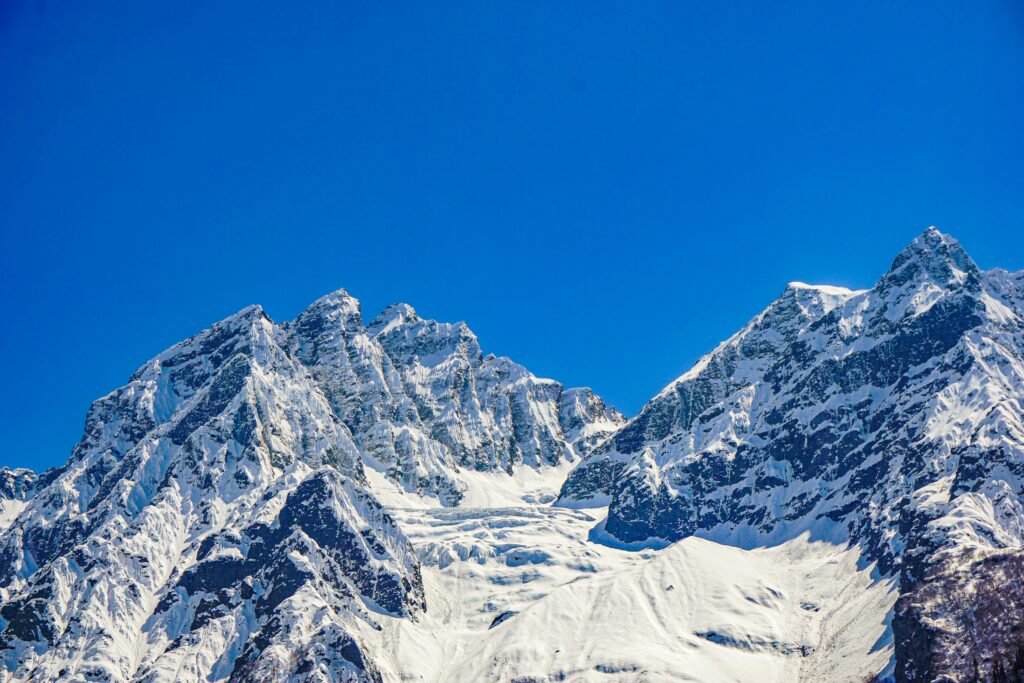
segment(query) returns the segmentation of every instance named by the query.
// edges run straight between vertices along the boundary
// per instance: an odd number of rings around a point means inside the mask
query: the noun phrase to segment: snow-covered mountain
[[[610,496],[606,532],[623,541],[676,540],[696,535],[743,547],[771,546],[808,533],[814,538],[856,545],[883,575],[899,574],[903,593],[895,624],[897,679],[910,681],[953,680],[988,680],[999,667],[1010,667],[1024,644],[1024,613],[982,596],[992,583],[963,581],[963,599],[955,601],[933,587],[953,576],[1019,577],[1024,520],[1021,497],[1024,475],[1024,273],[982,272],[956,241],[931,228],[912,242],[871,290],[857,291],[793,283],[768,308],[656,396],[625,426],[571,474],[561,492],[563,503]],[[996,591],[1020,593],[1020,579],[1002,578]],[[975,607],[990,601],[990,624],[978,625]],[[963,645],[975,637],[985,645]]]
[[[87,417],[84,435],[64,467],[37,481],[34,496],[0,539],[0,657],[13,680],[194,680],[230,676],[239,680],[277,680],[287,673],[297,680],[355,680],[374,673],[374,666],[351,636],[353,620],[373,620],[377,611],[412,617],[424,609],[419,565],[406,539],[367,489],[358,450],[307,370],[284,351],[288,339],[258,307],[251,307],[157,356],[137,371],[128,385],[95,402]]]
[[[483,351],[468,326],[424,320],[405,304],[391,306],[365,325],[358,301],[341,290],[321,298],[291,321],[277,325],[258,307],[248,308],[157,356],[90,409],[82,438],[63,467],[42,472],[0,469],[0,681],[515,681],[734,681],[764,683],[898,681],[1012,681],[1024,676],[1024,273],[981,271],[953,239],[930,228],[902,252],[875,286],[865,291],[791,283],[774,303],[657,395],[629,422],[588,389],[569,389]]]
[[[359,303],[341,289],[318,300],[283,329],[290,335],[292,354],[309,367],[342,422],[349,428],[368,465],[409,492],[437,498],[443,505],[457,505],[472,484],[461,472],[503,472],[511,476],[519,468],[539,469],[575,462],[626,420],[587,389],[565,389],[556,381],[538,378],[507,358],[483,354],[477,339],[465,323],[441,323],[420,318],[411,307],[403,303],[388,307],[368,325],[363,324]]]
[[[250,307],[166,351],[138,369],[128,384],[92,404],[81,440],[64,466],[37,477],[27,470],[0,470],[0,655],[2,680],[103,680],[376,681],[381,675],[359,632],[380,630],[382,618],[418,620],[426,609],[420,565],[407,538],[371,492],[363,460],[400,485],[412,501],[424,494],[455,505],[468,486],[458,477],[463,467],[511,480],[518,469],[537,470],[572,461],[623,420],[586,391],[564,391],[558,383],[537,378],[507,359],[484,356],[468,327],[420,320],[408,306],[391,307],[367,329],[362,323],[357,302],[340,290],[317,301],[292,322],[277,326],[258,306]]]

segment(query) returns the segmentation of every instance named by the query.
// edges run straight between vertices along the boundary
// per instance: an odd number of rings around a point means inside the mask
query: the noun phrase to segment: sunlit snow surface
[[[896,598],[896,583],[859,564],[858,551],[801,537],[775,547],[746,550],[694,537],[661,549],[622,550],[592,540],[606,509],[565,509],[534,501],[548,499],[544,479],[557,486],[557,475],[520,472],[514,477],[487,473],[468,493],[468,500],[490,498],[502,507],[429,508],[408,506],[411,499],[380,494],[411,540],[422,563],[429,610],[417,620],[383,618],[381,632],[366,628],[362,634],[388,681],[685,681],[726,682],[863,681],[888,669],[893,651],[888,616]]]
[[[25,501],[17,500],[0,500],[0,533],[8,528],[27,505]]]

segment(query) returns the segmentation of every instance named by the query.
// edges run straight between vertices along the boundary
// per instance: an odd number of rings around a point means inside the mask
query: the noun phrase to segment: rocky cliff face
[[[401,304],[390,306],[364,326],[357,301],[341,290],[318,300],[284,328],[291,335],[294,354],[308,366],[371,465],[409,492],[436,498],[444,505],[458,505],[466,485],[459,471],[503,472],[511,475],[522,466],[536,469],[576,461],[623,423],[625,419],[586,389],[566,389],[555,381],[538,378],[510,359],[483,353],[476,337],[464,323],[441,323],[420,318],[410,306]]]
[[[647,404],[640,413],[571,474],[561,493],[564,501],[611,496],[606,530],[621,540],[677,539],[696,534],[749,546],[779,542],[807,532],[816,537],[858,544],[883,573],[899,572],[906,593],[896,625],[897,660],[933,657],[916,651],[923,642],[944,642],[944,636],[921,638],[922,629],[939,628],[923,614],[945,607],[921,583],[956,572],[962,562],[1004,567],[1014,562],[983,559],[1018,552],[1024,535],[1021,495],[1024,482],[1024,287],[1024,275],[980,270],[955,240],[930,228],[903,251],[873,289],[858,292],[793,283],[772,305]],[[933,680],[935,675],[959,676],[975,663],[947,651],[943,662],[899,669],[902,680]],[[1010,666],[1014,647],[1003,636],[992,636],[992,646],[977,655],[979,675],[988,677],[998,664]],[[1024,626],[1024,617],[1014,612],[1006,616]]]
[[[0,470],[0,500],[24,500],[30,497],[34,488],[36,476],[34,472],[28,469],[12,469],[3,466]]]
[[[24,508],[34,492],[37,477],[33,471],[26,469],[11,469],[3,466],[0,470],[0,534],[4,531]]]

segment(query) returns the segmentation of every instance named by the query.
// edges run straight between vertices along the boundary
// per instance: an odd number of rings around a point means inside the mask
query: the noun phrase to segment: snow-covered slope
[[[932,228],[913,241],[872,289],[859,292],[794,283],[767,309],[654,398],[635,418],[572,473],[561,493],[564,504],[611,494],[607,531],[625,542],[655,538],[671,541],[697,534],[746,547],[773,545],[809,532],[813,538],[853,544],[884,573],[899,576],[906,591],[933,572],[948,572],[945,562],[967,563],[994,553],[1020,550],[1024,533],[1021,495],[1024,482],[1024,312],[1020,274],[980,271],[956,241]],[[913,648],[933,648],[914,628],[937,628],[938,615],[921,606],[915,627],[905,619],[896,633],[898,667],[917,659],[916,669],[897,668],[902,680],[929,680],[938,675],[956,675],[975,663],[965,660],[930,668]],[[988,676],[1000,660],[1008,662],[1023,642],[1012,641],[976,654],[979,675]],[[941,650],[944,636],[934,634],[934,650]]]
[[[880,576],[854,549],[799,537],[774,548],[746,550],[692,537],[664,549],[627,550],[602,543],[594,525],[604,516],[604,508],[576,510],[537,504],[506,508],[400,509],[393,512],[420,557],[429,610],[420,620],[382,618],[382,630],[362,633],[369,648],[382,653],[378,660],[383,680],[458,683],[525,681],[666,682],[685,680],[705,682],[860,683],[887,668],[893,651],[889,618],[897,593],[894,579]]]
[[[886,617],[896,598],[894,581],[875,578],[869,569],[857,570],[857,552],[800,538],[778,547],[748,551],[691,537],[669,547],[656,558],[621,571],[579,579],[561,587],[514,618],[508,619],[467,649],[450,680],[473,681],[544,680],[603,681],[742,681],[770,683],[805,681],[864,681],[883,671],[889,663],[891,638]]]

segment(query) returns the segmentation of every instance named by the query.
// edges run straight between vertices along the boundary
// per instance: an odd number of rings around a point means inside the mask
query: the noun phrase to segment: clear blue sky
[[[931,223],[956,236],[982,266],[1024,267],[1024,4],[1015,0],[968,2],[619,2],[333,3],[0,1],[0,379],[0,463],[41,468],[65,461],[91,400],[123,384],[134,368],[158,351],[250,303],[260,303],[278,320],[288,319],[319,295],[342,285],[362,300],[367,318],[392,301],[408,301],[427,317],[468,321],[488,351],[511,356],[536,372],[572,384],[589,384],[628,413],[773,299],[790,279],[868,287],[902,246]]]

